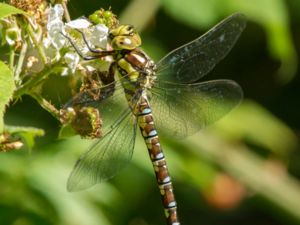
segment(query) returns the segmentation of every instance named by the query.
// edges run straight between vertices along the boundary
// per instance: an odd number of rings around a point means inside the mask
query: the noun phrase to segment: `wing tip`
[[[87,189],[92,186],[95,184],[92,184],[88,185],[88,183],[81,179],[81,180],[76,179],[76,175],[74,178],[73,175],[73,170],[69,177],[67,183],[66,187],[68,192],[76,192],[81,191]]]
[[[81,190],[76,187],[79,185],[73,184],[75,183],[70,181],[71,176],[70,176],[67,182],[67,186],[66,187],[68,192],[74,192],[79,191]]]
[[[246,26],[247,22],[247,16],[244,14],[240,12],[234,12],[236,13],[230,14],[232,15],[228,17],[229,20],[233,20],[233,19],[237,22],[238,22],[241,29],[242,30],[244,30]]]
[[[68,192],[77,192],[82,191],[91,187],[90,185],[85,185],[81,182],[82,183],[78,183],[70,182],[68,179],[67,185],[66,187]]]
[[[234,88],[234,91],[232,91],[232,94],[235,94],[235,99],[239,99],[238,104],[241,102],[244,96],[243,90],[242,88],[236,81],[228,79],[222,79],[224,83],[225,82],[226,82],[230,84],[230,87],[231,89]]]

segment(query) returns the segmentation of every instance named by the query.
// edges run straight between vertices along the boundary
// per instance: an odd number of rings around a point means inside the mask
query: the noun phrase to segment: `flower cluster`
[[[61,1],[61,4],[51,5],[45,0],[10,0],[10,5],[4,4],[0,4],[4,11],[9,11],[8,15],[0,19],[0,27],[2,34],[2,40],[1,45],[7,45],[9,50],[8,54],[3,55],[7,63],[3,63],[12,74],[12,90],[6,104],[8,104],[10,99],[17,100],[21,98],[24,94],[32,96],[39,104],[61,122],[65,126],[71,126],[75,132],[83,137],[91,138],[100,137],[101,133],[102,121],[97,108],[90,106],[84,106],[84,107],[65,104],[63,107],[59,108],[54,104],[52,99],[47,99],[42,95],[47,88],[44,84],[49,80],[48,77],[54,74],[58,74],[69,77],[61,80],[66,81],[71,93],[81,101],[82,93],[86,97],[96,101],[100,94],[100,88],[104,85],[102,80],[98,77],[102,76],[111,75],[109,68],[111,61],[111,57],[107,56],[102,59],[91,61],[81,60],[81,56],[93,56],[90,48],[106,51],[111,49],[108,36],[110,30],[118,25],[118,21],[113,13],[109,10],[98,10],[88,18],[83,17],[70,21],[67,10],[66,1]],[[24,133],[24,130],[8,131],[7,135],[1,134],[1,120],[0,122],[0,151],[20,148],[24,142],[12,138],[11,134]],[[28,132],[32,132],[36,136],[44,134],[40,130],[37,131],[30,128]]]
[[[50,8],[48,16],[47,28],[48,34],[48,39],[45,40],[50,41],[52,46],[57,49],[56,53],[57,53],[56,57],[60,60],[60,49],[64,48],[66,44],[71,45],[68,41],[65,36],[72,36],[72,40],[74,40],[74,43],[79,47],[81,52],[84,54],[90,53],[88,47],[85,42],[84,44],[83,37],[75,30],[79,30],[83,32],[87,41],[89,46],[91,46],[106,50],[108,46],[108,34],[109,30],[107,26],[103,24],[94,24],[84,17],[70,21],[66,23],[63,22],[64,9],[61,4],[56,4],[55,6]],[[74,73],[79,62],[80,61],[79,56],[72,47],[68,52],[65,52],[63,57],[70,70],[62,74]],[[45,47],[49,47],[47,44]]]

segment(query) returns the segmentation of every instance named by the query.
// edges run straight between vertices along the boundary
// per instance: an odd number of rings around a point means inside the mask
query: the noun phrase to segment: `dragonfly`
[[[128,164],[132,157],[138,127],[143,137],[153,166],[165,213],[167,225],[180,225],[172,182],[157,130],[167,131],[163,134],[172,138],[184,138],[197,132],[203,128],[219,119],[239,104],[243,96],[242,88],[234,81],[225,79],[200,82],[198,81],[212,70],[216,64],[224,58],[232,48],[246,26],[245,16],[239,13],[235,13],[225,19],[200,37],[172,51],[156,63],[140,48],[141,40],[138,34],[131,25],[121,25],[110,30],[109,37],[112,50],[105,51],[91,47],[82,32],[83,39],[92,55],[83,55],[74,43],[70,37],[66,36],[81,57],[86,60],[98,59],[105,56],[111,56],[113,60],[110,69],[112,76],[109,82],[97,89],[98,99],[88,99],[86,91],[78,96],[71,99],[63,108],[92,106],[97,108],[102,121],[102,134],[78,160],[75,165],[68,180],[67,189],[71,191],[83,190],[103,181],[110,179]]]

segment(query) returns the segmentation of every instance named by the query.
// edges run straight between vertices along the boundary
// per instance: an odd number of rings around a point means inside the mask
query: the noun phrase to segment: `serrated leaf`
[[[3,117],[6,105],[8,104],[13,95],[13,91],[15,90],[15,87],[13,75],[11,71],[4,62],[0,61],[0,133],[2,133],[4,124],[3,121]]]
[[[27,13],[23,11],[10,5],[4,3],[0,3],[0,19],[14,14],[25,14]]]

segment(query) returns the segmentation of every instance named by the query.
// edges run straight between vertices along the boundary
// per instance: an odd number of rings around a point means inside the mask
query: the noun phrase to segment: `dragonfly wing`
[[[90,187],[99,182],[109,179],[118,173],[121,169],[125,167],[131,159],[134,147],[136,132],[136,119],[128,105],[122,85],[121,81],[119,80],[112,83],[93,89],[86,90],[77,95],[64,106],[64,108],[73,107],[77,108],[90,107],[97,108],[99,111],[99,116],[102,122],[102,127],[101,127],[103,136],[99,139],[95,141],[88,151],[81,155],[74,167],[68,180],[67,189],[70,191],[79,191]],[[141,94],[138,90],[132,98],[131,105],[134,107],[138,102]]]
[[[229,80],[214,80],[205,82],[190,84],[160,83],[160,85],[153,88],[151,99],[151,105],[153,109],[153,113],[158,129],[164,130],[168,136],[172,137],[183,138],[195,133],[204,127],[218,120],[240,103],[243,93],[239,85],[233,81]]]
[[[104,134],[109,131],[112,124],[119,118],[123,115],[126,110],[127,112],[128,106],[127,101],[125,97],[124,90],[121,85],[120,81],[117,81],[105,86],[84,91],[74,96],[70,101],[65,104],[63,108],[66,109],[70,107],[75,108],[91,107],[99,109],[99,116],[103,124],[101,128]]]
[[[158,62],[158,79],[176,83],[193,83],[211,71],[217,63],[223,59],[228,53],[236,42],[246,25],[246,19],[242,14],[236,13],[225,19],[203,35],[193,41],[174,50],[168,54]]]
[[[117,121],[115,121],[115,125],[111,126],[111,130],[106,133],[102,138],[94,143],[87,152],[82,155],[77,162],[68,180],[67,189],[70,191],[79,191],[90,187],[99,182],[109,179],[115,175],[128,164],[132,157],[134,147],[136,132],[136,118],[132,114],[130,110],[128,109],[127,113]]]

